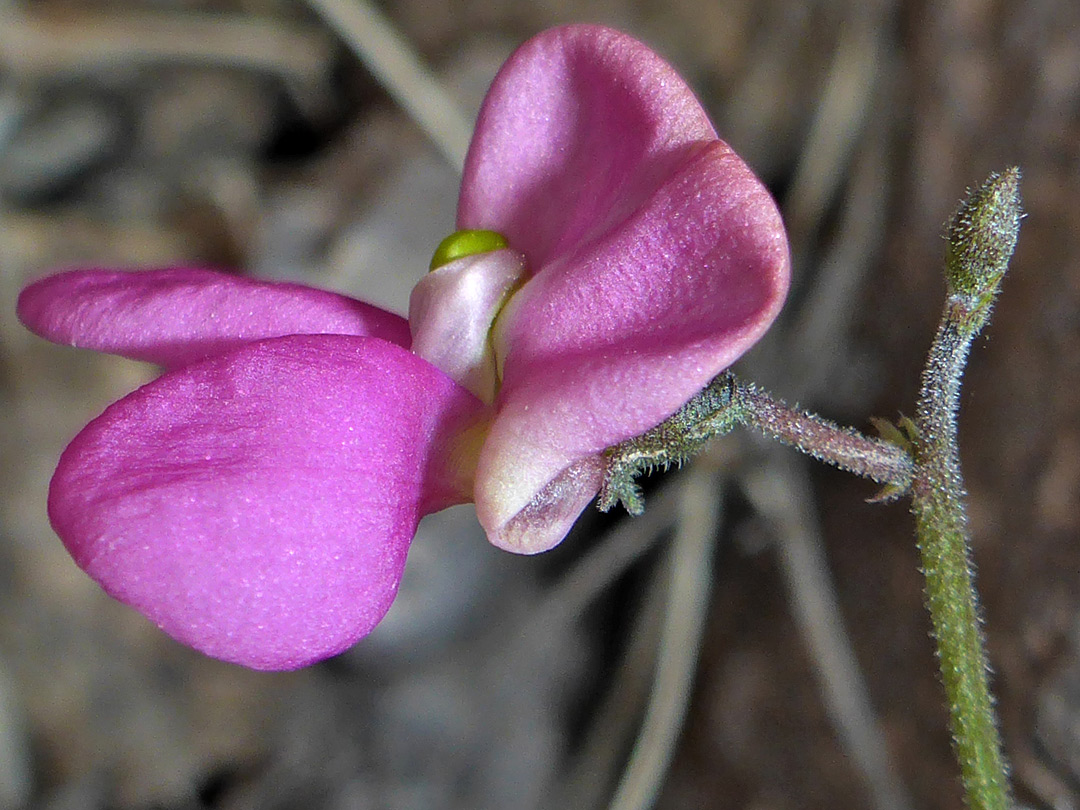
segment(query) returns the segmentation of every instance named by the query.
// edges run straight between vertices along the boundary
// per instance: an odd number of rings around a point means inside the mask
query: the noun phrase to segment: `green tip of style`
[[[946,275],[950,293],[984,302],[993,298],[1004,275],[1016,244],[1022,213],[1019,189],[1020,169],[1013,167],[999,174],[994,173],[979,187],[968,194],[952,217],[947,227]]]
[[[508,247],[508,243],[505,237],[496,232],[488,230],[461,230],[453,233],[442,240],[436,249],[430,263],[429,270],[435,270],[459,258],[496,251]]]

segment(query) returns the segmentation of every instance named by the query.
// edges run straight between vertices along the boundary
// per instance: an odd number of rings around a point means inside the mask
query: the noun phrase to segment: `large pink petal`
[[[434,367],[403,349],[376,339],[336,336],[294,336],[249,344],[233,352],[167,374],[110,407],[72,442],[63,455],[49,491],[50,520],[77,563],[115,597],[139,610],[175,638],[214,657],[260,669],[293,669],[339,652],[373,629],[393,600],[416,524],[422,515],[468,498],[469,474],[452,455],[455,432],[483,415],[481,404]]]
[[[481,521],[496,544],[519,551],[540,551],[558,542],[568,525],[566,517],[551,517],[571,503],[586,505],[600,479],[585,460],[611,445],[652,428],[676,410],[742,354],[766,331],[781,307],[789,282],[789,254],[780,217],[770,196],[740,159],[723,143],[716,140],[673,176],[631,217],[600,239],[562,256],[534,276],[509,302],[496,324],[495,345],[503,376],[496,417],[479,462],[475,496]]]
[[[576,25],[548,30],[525,43],[500,70],[483,104],[466,162],[458,213],[458,228],[495,230],[508,238],[510,247],[525,254],[532,272],[538,272],[554,256],[603,231],[628,216],[699,143],[716,138],[714,130],[692,92],[670,66],[642,44],[624,34],[594,25]]]
[[[44,278],[26,288],[18,298],[17,315],[30,330],[52,342],[107,352],[174,368],[218,354],[253,340],[295,334],[341,334],[376,337],[407,347],[410,339],[407,324],[401,317],[351,298],[301,285],[262,281],[201,269],[179,268],[154,271],[76,270]]]

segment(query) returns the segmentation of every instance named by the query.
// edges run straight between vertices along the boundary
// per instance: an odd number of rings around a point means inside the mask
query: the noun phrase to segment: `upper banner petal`
[[[435,368],[404,349],[376,339],[336,336],[298,336],[262,341],[167,374],[111,406],[73,441],[62,457],[50,489],[49,518],[76,561],[114,597],[137,608],[175,638],[215,657],[263,670],[300,667],[343,650],[375,627],[394,597],[417,522],[423,514],[468,499],[467,475],[447,474],[445,445],[483,414],[482,404]]]
[[[541,33],[520,47],[498,73],[482,107],[466,161],[458,212],[459,229],[491,229],[506,236],[511,247],[524,253],[534,273],[562,250],[603,231],[630,214],[683,159],[693,144],[714,139],[716,134],[692,92],[674,70],[643,44],[622,33],[594,25],[572,25]]]
[[[769,194],[740,159],[721,141],[703,148],[628,219],[599,239],[558,258],[529,280],[504,309],[496,326],[495,345],[503,380],[496,406],[498,411],[478,467],[475,497],[481,520],[496,544],[527,551],[541,550],[559,537],[515,530],[513,538],[498,539],[510,521],[571,466],[609,446],[650,429],[668,417],[757,341],[778,314],[789,284],[789,255],[780,216]],[[593,486],[595,476],[577,476],[581,486]],[[575,490],[575,500],[589,498]]]
[[[340,334],[375,337],[408,347],[409,329],[404,318],[348,297],[296,284],[262,281],[202,269],[179,268],[149,271],[77,270],[47,277],[27,287],[18,298],[17,311],[20,320],[35,333],[53,342],[112,353],[173,368],[216,355],[253,340],[295,334]]]

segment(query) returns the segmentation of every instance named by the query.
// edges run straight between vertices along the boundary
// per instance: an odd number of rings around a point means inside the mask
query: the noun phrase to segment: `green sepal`
[[[868,419],[883,440],[901,448],[909,453],[913,453],[913,447],[919,436],[919,431],[915,423],[911,418],[901,414],[897,423],[878,417],[871,416]]]
[[[877,504],[890,503],[908,494],[910,488],[901,487],[894,484],[887,484],[872,496],[866,499],[866,503]]]
[[[599,510],[606,512],[621,502],[629,514],[636,516],[644,511],[644,497],[635,479],[656,469],[668,470],[671,466],[680,466],[701,450],[714,438],[727,434],[746,419],[746,411],[738,396],[740,390],[731,372],[724,372],[712,380],[710,384],[661,424],[643,434],[608,448],[604,452],[605,471],[597,505]]]
[[[867,418],[877,431],[880,437],[889,443],[908,449],[910,444],[908,438],[897,426],[887,419],[872,416]]]
[[[921,436],[920,430],[915,421],[906,415],[901,414],[898,424],[901,430],[905,433],[911,444],[913,444],[919,440]]]

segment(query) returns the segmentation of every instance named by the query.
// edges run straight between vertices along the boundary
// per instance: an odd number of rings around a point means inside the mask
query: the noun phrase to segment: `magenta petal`
[[[416,524],[423,514],[469,498],[442,470],[442,445],[462,426],[481,415],[482,405],[431,365],[403,349],[380,340],[340,336],[297,336],[259,342],[167,374],[110,407],[75,439],[63,455],[50,488],[50,520],[78,564],[116,598],[138,609],[172,636],[212,656],[258,669],[291,669],[345,650],[374,627],[393,601]]]
[[[338,334],[377,337],[405,347],[409,342],[408,324],[399,316],[345,296],[294,284],[262,281],[201,269],[180,268],[150,271],[78,270],[47,277],[27,287],[18,298],[17,310],[20,320],[33,332],[56,343],[112,353],[173,368],[219,354],[250,341],[293,334]]]
[[[483,104],[466,163],[458,212],[459,229],[491,229],[506,236],[511,247],[524,253],[534,273],[558,253],[609,228],[634,211],[696,143],[716,139],[714,130],[689,88],[670,66],[642,44],[624,34],[594,25],[573,25],[544,32],[525,43],[500,70]]]
[[[779,215],[769,194],[725,144],[716,140],[668,180],[633,216],[603,237],[549,264],[512,297],[496,324],[495,347],[503,372],[496,417],[480,457],[475,492],[478,514],[494,543],[522,551],[539,551],[562,538],[540,526],[530,536],[517,522],[513,540],[504,532],[517,515],[545,498],[543,491],[569,469],[611,445],[652,428],[676,410],[759,339],[780,310],[789,282],[788,248]],[[562,485],[564,496],[580,502],[594,484],[586,477],[572,489]]]

